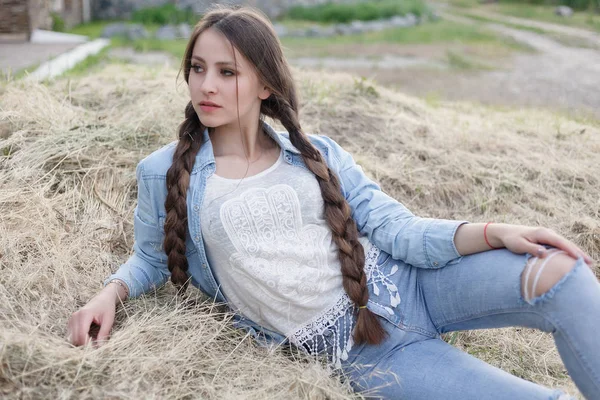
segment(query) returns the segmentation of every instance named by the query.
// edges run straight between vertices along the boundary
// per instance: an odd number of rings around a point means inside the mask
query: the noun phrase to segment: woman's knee
[[[534,298],[541,296],[547,292],[567,274],[574,268],[577,260],[573,258],[563,251],[558,249],[551,249],[544,258],[533,257],[529,259],[525,267],[521,276],[522,296],[527,302],[531,303]]]

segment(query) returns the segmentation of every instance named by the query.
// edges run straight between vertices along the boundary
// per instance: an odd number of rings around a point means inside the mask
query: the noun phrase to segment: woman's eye
[[[194,72],[198,73],[202,72],[203,68],[202,66],[198,65],[192,65],[191,68]],[[226,76],[231,76],[235,75],[235,72],[230,70],[229,70],[224,69],[220,71]]]

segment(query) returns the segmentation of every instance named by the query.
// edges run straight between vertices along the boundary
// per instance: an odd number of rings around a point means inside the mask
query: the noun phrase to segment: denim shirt
[[[359,232],[367,236],[370,242],[394,258],[420,268],[440,268],[460,261],[461,257],[454,244],[454,236],[458,227],[467,221],[458,221],[417,217],[399,202],[382,191],[379,185],[367,177],[360,165],[356,164],[352,156],[333,140],[325,135],[309,134],[308,138],[321,153],[328,166],[339,179],[342,192],[350,207]],[[138,203],[134,210],[134,252],[104,284],[115,278],[122,280],[128,287],[130,297],[136,297],[165,283],[170,275],[167,265],[167,256],[162,247],[166,214],[164,203],[167,195],[166,174],[171,165],[177,140],[150,154],[139,162],[136,169],[138,188]],[[202,207],[207,179],[217,170],[211,140],[206,129],[202,136],[203,143],[196,157],[190,178],[190,186],[187,193],[188,230],[186,240],[186,254],[191,283],[215,301],[221,303],[227,303],[207,259],[201,229],[200,211]],[[290,165],[308,170],[299,151],[290,143],[288,131],[278,132],[265,122],[265,130],[284,151],[284,160]],[[280,334],[269,330],[240,315],[235,315],[234,325],[246,329],[263,345],[286,342],[286,338]],[[376,304],[369,302],[367,307],[376,314],[384,312]]]

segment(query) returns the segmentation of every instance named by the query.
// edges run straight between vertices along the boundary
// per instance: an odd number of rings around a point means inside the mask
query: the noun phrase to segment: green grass
[[[365,21],[391,17],[397,15],[405,15],[409,13],[419,16],[430,14],[430,10],[425,1],[421,0],[372,0],[368,2],[340,3],[335,3],[329,2],[322,4],[311,6],[294,6],[285,14],[288,19],[316,21],[334,23],[345,23],[355,20],[360,20]]]
[[[372,40],[378,40],[386,42],[405,43],[409,44],[422,43],[426,44],[431,43],[457,42],[495,42],[500,41],[495,34],[481,27],[471,26],[454,22],[441,20],[435,22],[419,25],[413,28],[405,29],[407,28],[392,29],[379,32],[374,32],[371,37]]]
[[[330,24],[314,21],[301,20],[297,20],[286,18],[284,18],[277,21],[280,24],[291,30],[298,29],[306,29],[316,25],[317,26],[329,26]]]
[[[112,45],[116,47],[133,47],[137,52],[160,51],[164,51],[169,53],[180,59],[183,57],[187,43],[187,40],[159,40],[155,38],[151,38],[134,40],[128,40],[124,38],[117,38],[111,38]]]
[[[453,6],[464,8],[469,8],[479,6],[480,4],[479,0],[450,0],[446,2],[450,4]]]
[[[103,61],[108,60],[108,52],[111,47],[110,45],[103,48],[98,54],[88,56],[82,61],[77,64],[72,68],[62,73],[61,76],[62,77],[80,76],[89,73],[92,68],[99,64]]]
[[[91,39],[99,38],[105,26],[113,22],[119,22],[117,21],[94,21],[96,22],[91,22],[79,25],[65,31],[68,33],[83,35],[87,36]]]
[[[457,51],[448,50],[446,53],[447,62],[450,67],[457,70],[493,70],[494,67]]]
[[[83,24],[79,25],[68,30],[65,32],[87,36],[91,39],[95,39],[101,37],[102,30],[108,25],[114,23],[121,23],[126,21],[96,21]],[[144,26],[151,36],[157,31],[160,26],[159,24],[145,24]],[[136,24],[134,23],[126,22],[129,24]]]
[[[317,51],[329,46],[342,45],[383,43],[408,44],[461,43],[491,43],[518,50],[527,50],[524,46],[517,43],[510,42],[481,27],[442,20],[428,23],[409,28],[393,28],[377,32],[373,32],[357,35],[336,36],[327,38],[316,37],[312,38],[306,38],[286,37],[282,38],[283,45],[290,49],[309,47]]]
[[[144,24],[157,24],[161,25],[168,24],[172,24],[187,23],[194,26],[201,16],[193,12],[191,8],[184,10],[178,8],[175,4],[168,3],[158,6],[146,7],[133,11],[131,17],[131,21],[138,22]]]
[[[506,22],[502,22],[502,26],[503,25],[517,29],[530,31],[536,33],[541,34],[545,34],[550,33],[543,29],[536,27],[527,26],[525,25]],[[498,20],[496,19],[485,17],[479,15],[471,14],[467,12],[465,15],[472,19],[482,22],[498,23]]]

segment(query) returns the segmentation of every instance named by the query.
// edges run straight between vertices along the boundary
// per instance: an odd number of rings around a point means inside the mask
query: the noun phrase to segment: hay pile
[[[127,303],[119,312],[111,340],[100,349],[70,347],[65,340],[67,318],[99,290],[103,279],[127,259],[133,243],[132,213],[136,197],[135,166],[140,159],[174,138],[188,98],[186,83],[175,83],[176,70],[110,65],[91,75],[74,79],[62,79],[48,85],[14,82],[1,86],[0,113],[0,397],[13,398],[183,398],[187,397],[263,399],[268,398],[341,399],[352,398],[347,385],[328,377],[322,365],[292,352],[259,348],[242,332],[231,328],[230,315],[209,303],[198,291],[190,290],[192,302],[175,299],[170,284],[157,293]],[[600,129],[591,122],[577,122],[544,112],[491,110],[464,104],[428,104],[344,74],[326,74],[296,70],[302,101],[301,119],[305,131],[329,135],[352,153],[368,174],[378,180],[384,189],[420,216],[549,226],[577,243],[596,260],[600,260],[600,188],[599,177]],[[479,357],[514,374],[542,384],[578,392],[567,376],[550,335],[525,329],[508,329],[452,334],[453,343]]]

